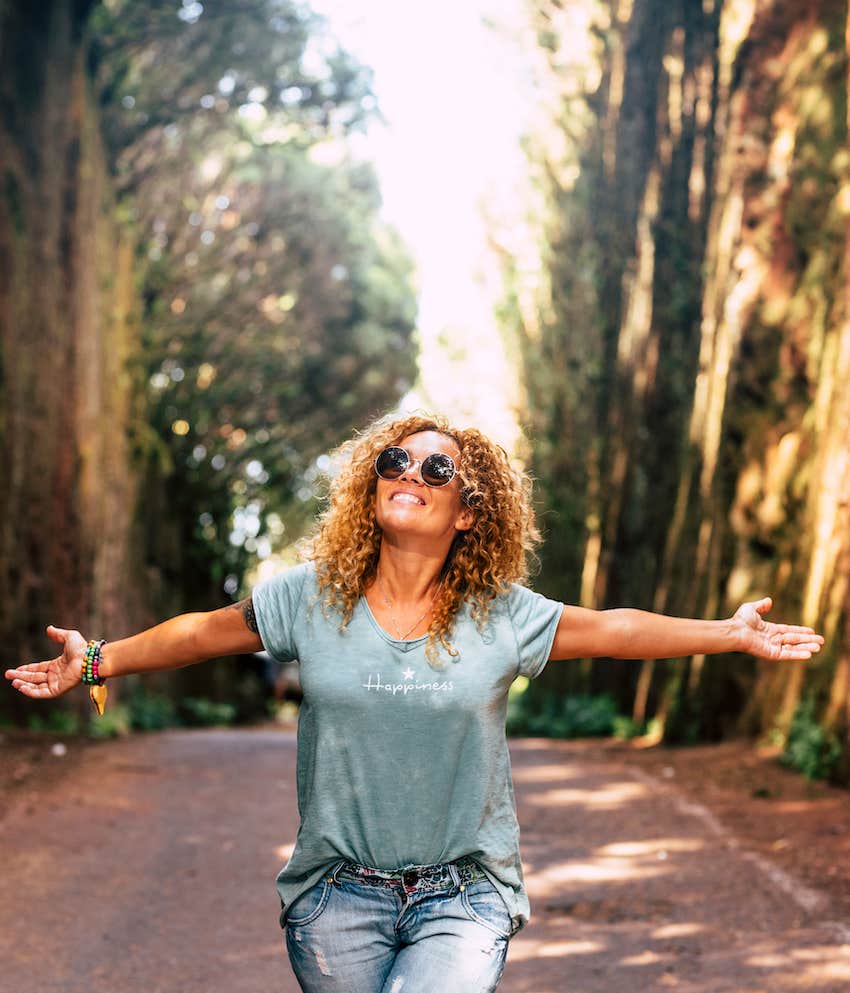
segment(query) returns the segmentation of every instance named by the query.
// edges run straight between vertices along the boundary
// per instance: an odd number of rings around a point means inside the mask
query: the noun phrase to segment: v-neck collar
[[[413,639],[400,639],[392,637],[379,623],[375,617],[365,596],[361,596],[360,601],[370,622],[375,630],[384,641],[401,651],[407,652],[418,646],[427,639],[428,635],[426,634]]]

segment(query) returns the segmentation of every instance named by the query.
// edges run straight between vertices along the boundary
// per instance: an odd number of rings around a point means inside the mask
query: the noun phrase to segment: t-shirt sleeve
[[[549,656],[563,609],[563,604],[545,597],[525,587],[513,584],[509,594],[508,605],[518,651],[518,674],[533,678],[539,675],[545,666]]]
[[[279,662],[290,662],[298,657],[294,636],[295,621],[304,591],[305,583],[311,565],[306,563],[285,570],[254,588],[252,592],[252,600],[258,629],[264,648]]]

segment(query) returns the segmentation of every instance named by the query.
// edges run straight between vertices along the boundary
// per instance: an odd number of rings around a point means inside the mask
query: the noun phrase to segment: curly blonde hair
[[[471,607],[471,617],[481,631],[486,623],[493,598],[506,591],[511,582],[524,582],[529,576],[529,560],[540,540],[531,501],[531,478],[513,468],[505,451],[476,429],[455,430],[443,416],[417,414],[398,419],[381,418],[332,454],[341,469],[330,481],[328,508],[318,517],[314,530],[301,545],[302,555],[315,563],[318,586],[324,608],[336,609],[342,615],[341,630],[349,623],[357,603],[376,575],[382,535],[375,513],[376,474],[373,461],[384,448],[395,445],[412,434],[433,430],[454,440],[460,451],[457,467],[462,503],[473,511],[474,519],[469,531],[459,531],[446,558],[428,632],[425,655],[431,667],[440,667],[438,646],[442,646],[452,658],[459,654],[449,640],[458,609],[467,601]]]

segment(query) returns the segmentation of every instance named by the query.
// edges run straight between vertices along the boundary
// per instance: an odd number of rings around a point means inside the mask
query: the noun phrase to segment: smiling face
[[[460,496],[460,482],[457,475],[446,485],[439,487],[428,487],[421,478],[421,461],[434,452],[447,453],[457,463],[461,452],[454,439],[435,431],[424,431],[404,437],[397,445],[408,452],[412,460],[410,467],[397,479],[390,481],[378,477],[375,498],[376,519],[384,534],[392,539],[411,538],[433,541],[436,548],[444,544],[446,554],[458,531],[467,530],[472,524],[472,511],[463,505]]]

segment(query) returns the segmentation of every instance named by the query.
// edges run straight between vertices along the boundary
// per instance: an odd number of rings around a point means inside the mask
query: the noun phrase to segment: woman
[[[636,610],[595,611],[564,605],[528,591],[526,559],[539,538],[532,516],[529,480],[512,469],[504,452],[476,430],[453,431],[442,418],[411,417],[377,424],[343,449],[348,462],[331,485],[330,503],[308,545],[307,561],[262,584],[242,603],[208,613],[182,615],[120,642],[87,644],[80,632],[48,628],[49,636],[64,646],[60,657],[6,672],[16,689],[37,699],[59,695],[81,682],[181,666],[217,656],[266,649],[280,661],[299,659],[304,698],[299,718],[297,787],[301,824],[293,855],[278,876],[282,923],[294,972],[306,993],[484,993],[499,985],[509,938],[528,918],[504,726],[507,691],[516,675],[538,676],[549,659],[669,657],[739,651],[774,660],[808,659],[824,641],[809,628],[766,623],[769,599],[743,605],[729,621],[672,618]]]

